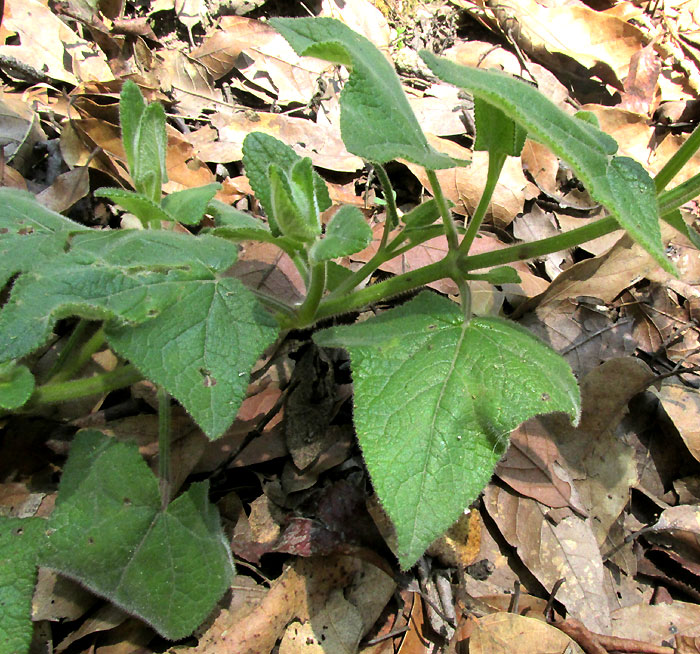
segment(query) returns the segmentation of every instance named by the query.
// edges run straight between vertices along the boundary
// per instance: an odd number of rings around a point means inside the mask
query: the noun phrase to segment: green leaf
[[[0,654],[23,654],[29,651],[33,633],[33,625],[31,620],[32,600],[36,580],[38,552],[45,540],[46,521],[39,518],[0,518]]]
[[[532,137],[547,145],[552,151],[570,164],[593,198],[603,204],[636,241],[646,249],[665,270],[676,274],[675,268],[666,256],[660,233],[658,209],[653,181],[640,165],[625,157],[611,157],[617,150],[617,143],[589,120],[572,118],[530,85],[498,71],[487,71],[461,66],[423,50],[420,57],[439,78],[469,91],[475,96],[499,109],[524,129]]]
[[[302,159],[294,164],[289,174],[289,182],[294,203],[298,209],[310,233],[316,236],[321,233],[320,212],[316,199],[313,177],[313,169],[311,159],[307,157]]]
[[[330,260],[356,253],[368,246],[372,239],[372,230],[359,209],[348,204],[340,207],[333,216],[327,226],[324,238],[313,245],[310,251],[310,257],[312,261],[317,262]]]
[[[250,369],[264,349],[275,340],[279,327],[238,279],[217,276],[236,261],[236,247],[226,241],[210,236],[194,237],[159,231],[131,231],[105,232],[92,231],[76,235],[68,253],[19,277],[13,288],[10,299],[0,312],[0,362],[26,355],[46,341],[57,319],[75,315],[90,319],[110,320],[106,331],[109,342],[119,354],[129,359],[145,375],[162,386],[186,408],[210,438],[218,438],[233,421],[245,395]]]
[[[258,132],[254,132],[247,135],[243,143],[243,163],[245,171],[256,197],[261,204],[267,215],[271,231],[274,236],[279,236],[280,231],[275,221],[273,210],[269,174],[270,165],[275,164],[286,174],[290,174],[293,167],[301,158],[292,148],[272,136]],[[327,187],[323,179],[314,171],[313,175],[315,194],[319,212],[323,212],[332,205]]]
[[[35,383],[34,377],[28,368],[23,365],[17,365],[13,363],[8,363],[4,364],[0,364],[0,408],[10,410],[18,408],[24,405],[29,399],[34,391]]]
[[[334,291],[342,283],[354,273],[348,268],[329,260],[326,265],[326,289],[330,292]]]
[[[8,188],[0,188],[0,287],[5,285],[13,275],[33,269],[35,266],[43,264],[51,258],[62,254],[72,233],[89,230],[85,227],[68,219],[38,203],[34,196],[27,192]]]
[[[528,132],[522,128],[498,108],[480,98],[474,97],[474,110],[476,130],[476,136],[474,144],[474,151],[487,151],[491,153],[501,153],[511,156],[520,156]]]
[[[402,217],[402,220],[405,224],[407,230],[412,230],[419,229],[431,225],[441,217],[440,209],[436,200],[433,198],[418,205]],[[455,205],[447,199],[448,209]]]
[[[492,284],[497,285],[512,283],[520,283],[521,280],[517,271],[513,268],[509,266],[500,266],[502,267],[497,267],[485,273],[472,273],[465,275],[465,279],[481,280],[486,281]]]
[[[135,155],[138,130],[142,115],[146,105],[138,85],[130,80],[126,80],[123,85],[120,96],[119,112],[122,140],[127,159],[129,170],[132,174],[135,168]]]
[[[460,308],[449,300],[425,291],[410,302],[362,323],[323,330],[313,337],[317,345],[343,347],[350,353],[354,384],[355,426],[376,493],[396,528],[399,560],[403,569],[412,566],[431,542],[451,525],[483,489],[506,448],[511,430],[534,415],[562,411],[578,419],[580,408],[579,393],[574,376],[565,361],[526,330],[504,319],[476,318],[464,324]]]
[[[166,212],[177,222],[188,225],[197,225],[202,219],[207,209],[210,202],[222,185],[218,183],[213,183],[199,187],[195,187],[172,193],[161,200],[161,205]]]
[[[42,564],[70,577],[128,612],[144,620],[166,639],[175,640],[189,635],[204,621],[231,583],[234,573],[230,550],[221,528],[218,510],[207,500],[208,482],[195,483],[163,511],[157,481],[139,454],[137,445],[120,443],[96,431],[83,431],[75,437],[61,481],[55,509],[49,521],[47,545]]]
[[[183,285],[178,300],[147,322],[133,326],[122,326],[115,322],[108,324],[106,331],[108,341],[118,354],[128,359],[148,378],[161,385],[182,404],[210,439],[219,438],[232,423],[246,394],[251,369],[264,350],[276,340],[279,328],[277,324],[238,279],[222,278]]]
[[[303,243],[313,241],[317,234],[316,230],[309,224],[307,217],[302,214],[294,199],[290,182],[285,172],[275,164],[270,164],[269,175],[269,181],[271,193],[272,209],[276,224],[283,235]]]
[[[339,21],[329,18],[273,18],[269,22],[290,44],[297,54],[314,57],[346,66],[351,73],[340,96],[341,110],[340,126],[343,142],[351,153],[374,162],[384,163],[397,158],[403,158],[429,169],[449,168],[455,166],[455,161],[434,149],[429,145],[409,104],[393,66],[371,42]]]
[[[679,209],[675,209],[662,216],[663,220],[673,227],[687,238],[696,248],[700,249],[700,234],[689,224],[685,222]]]
[[[95,196],[107,198],[127,211],[138,217],[142,224],[147,225],[164,221],[171,221],[172,219],[161,207],[149,197],[139,192],[133,192],[128,190],[108,187],[103,187],[95,191]]]
[[[151,103],[143,110],[136,135],[134,146],[134,167],[130,170],[137,191],[144,194],[155,202],[160,203],[162,192],[162,184],[167,181],[166,156],[167,139],[165,124],[165,112],[163,106],[158,103]]]

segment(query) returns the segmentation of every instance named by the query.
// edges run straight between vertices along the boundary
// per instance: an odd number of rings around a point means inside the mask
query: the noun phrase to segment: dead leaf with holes
[[[589,521],[572,514],[558,520],[548,519],[549,509],[535,500],[514,495],[495,485],[489,485],[484,494],[484,506],[508,543],[516,549],[519,557],[529,570],[547,590],[551,591],[558,580],[564,577],[565,581],[557,593],[557,598],[566,607],[567,612],[583,622],[589,629],[602,633],[608,633],[610,629],[610,613],[604,585],[604,569],[603,560]]]

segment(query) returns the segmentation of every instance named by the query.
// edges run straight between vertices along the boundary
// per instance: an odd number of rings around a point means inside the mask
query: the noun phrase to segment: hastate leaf
[[[22,519],[0,517],[0,654],[23,654],[28,652],[32,641],[33,625],[31,620],[32,600],[36,579],[38,553],[45,540],[46,521],[39,518],[28,518]]]
[[[449,168],[456,165],[455,161],[430,147],[409,104],[393,66],[371,42],[339,21],[331,18],[273,18],[269,22],[290,44],[297,54],[315,57],[346,66],[351,72],[340,96],[341,110],[340,126],[343,142],[351,153],[374,162],[384,163],[397,158],[403,158],[429,169]]]
[[[241,282],[218,274],[236,261],[236,245],[212,236],[194,237],[159,231],[90,231],[74,235],[69,252],[20,276],[14,285],[8,302],[0,311],[0,362],[24,356],[46,342],[57,319],[69,316],[106,320],[108,340],[115,350],[181,402],[211,439],[220,436],[233,421],[245,395],[250,369],[264,349],[276,339],[278,326]]]
[[[75,580],[150,624],[164,637],[173,640],[190,635],[204,620],[229,586],[234,574],[230,550],[221,528],[218,511],[207,499],[208,483],[197,483],[163,510],[157,480],[141,457],[135,445],[121,443],[96,431],[84,431],[76,436],[62,477],[55,509],[49,521],[47,544],[41,563]]]
[[[441,79],[469,91],[476,97],[494,106],[520,125],[529,135],[545,144],[556,154],[570,164],[593,198],[605,206],[638,243],[647,250],[664,269],[675,274],[675,268],[666,256],[660,233],[658,207],[653,180],[639,164],[625,157],[611,157],[617,150],[617,143],[586,117],[577,118],[569,116],[533,87],[500,71],[486,71],[460,65],[423,50],[419,55],[433,72]]]
[[[578,388],[571,370],[563,359],[520,326],[499,318],[475,318],[465,324],[460,308],[449,300],[425,291],[406,304],[361,323],[322,330],[313,337],[317,345],[343,347],[349,350],[353,375],[356,431],[376,492],[396,528],[399,560],[403,569],[412,566],[432,541],[451,525],[487,484],[514,428],[534,415],[562,411],[578,420],[580,405]]]

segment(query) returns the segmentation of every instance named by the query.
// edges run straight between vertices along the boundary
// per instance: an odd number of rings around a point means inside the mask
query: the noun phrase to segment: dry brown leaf
[[[657,394],[664,409],[675,426],[688,449],[695,459],[700,461],[700,391],[674,382],[666,382]]]
[[[295,102],[306,105],[318,90],[318,79],[322,72],[329,68],[329,64],[318,59],[299,57],[283,37],[269,25],[256,20],[239,16],[225,16],[220,21],[219,28],[207,35],[201,45],[192,51],[189,56],[206,67],[214,79],[219,79],[235,69],[260,91],[259,95],[267,101],[285,105]]]
[[[586,510],[579,499],[567,469],[562,466],[563,461],[556,445],[539,421],[533,419],[526,422],[512,432],[510,446],[505,456],[499,463],[495,471],[499,478],[518,493],[534,499],[551,508],[562,508],[568,506],[581,515],[586,515]]]
[[[608,633],[610,629],[610,617],[607,598],[604,587],[604,570],[602,557],[592,530],[591,522],[571,514],[557,523],[547,518],[548,509],[534,500],[513,495],[492,484],[487,487],[484,496],[484,505],[508,543],[516,549],[519,557],[529,570],[547,590],[551,591],[558,580],[564,577],[565,581],[557,593],[557,599],[564,604],[569,614],[574,616],[592,630],[602,633]]]
[[[487,174],[488,152],[473,152],[447,140],[429,136],[429,140],[436,149],[459,159],[472,160],[470,166],[435,171],[445,196],[455,205],[451,210],[460,215],[472,215],[479,201],[486,183]],[[495,190],[492,201],[486,215],[501,228],[507,226],[522,209],[525,199],[531,196],[530,184],[525,177],[519,157],[508,157]],[[407,163],[408,167],[421,182],[430,192],[430,186],[424,170],[415,164]],[[535,191],[536,196],[540,191]]]
[[[547,65],[576,71],[576,64],[593,69],[608,82],[621,87],[620,80],[626,78],[631,57],[642,48],[645,37],[640,29],[616,17],[591,9],[580,2],[551,6],[532,0],[501,0],[493,5],[494,15],[502,30],[513,38],[524,51]],[[555,55],[564,55],[570,58],[566,63]]]
[[[454,567],[465,568],[473,563],[478,556],[481,544],[482,523],[478,512],[474,509],[462,515],[445,534],[434,541],[427,550],[428,555],[435,557],[446,567]]]
[[[38,141],[45,141],[47,137],[40,125],[39,115],[35,109],[29,104],[24,96],[17,93],[3,93],[0,97],[0,142],[6,163],[12,162],[14,168],[21,172],[28,173],[33,163],[34,147]]]
[[[408,629],[403,638],[397,654],[427,654],[434,649],[431,642],[427,637],[427,630],[425,626],[425,608],[421,599],[417,594],[413,593]]]
[[[212,117],[212,126],[218,130],[219,138],[211,147],[205,144],[200,147],[200,157],[205,161],[224,163],[241,160],[243,139],[251,132],[258,131],[272,135],[292,147],[302,157],[310,157],[314,165],[331,170],[346,172],[354,172],[364,167],[362,159],[348,153],[340,137],[340,132],[328,126],[324,127],[305,119],[270,113],[246,111],[235,113],[218,113]]]
[[[655,645],[667,645],[674,642],[674,636],[679,635],[700,637],[700,605],[676,601],[668,604],[646,605],[639,605],[627,607],[614,611],[612,615],[613,623],[612,635],[619,637],[636,639]]]
[[[19,45],[0,45],[0,54],[14,58],[42,74],[46,74],[53,79],[75,85],[81,80],[109,80],[114,79],[104,54],[96,45],[81,38],[72,30],[45,4],[38,0],[5,0],[4,6],[3,25],[4,30],[17,33],[20,41]]]
[[[627,110],[644,115],[650,115],[656,108],[657,96],[656,92],[661,65],[653,44],[649,44],[634,54],[630,60],[629,73],[624,82],[624,92],[618,107]]]
[[[536,619],[510,613],[496,613],[477,619],[469,643],[469,654],[511,654],[516,651],[520,654],[559,654],[563,652],[574,654],[583,654],[583,650],[565,634],[556,628]]]
[[[58,176],[54,181],[52,185],[37,195],[37,200],[46,207],[54,211],[62,213],[71,207],[90,192],[88,168],[84,167],[77,167],[69,171]]]
[[[591,527],[600,546],[605,542],[609,531],[628,502],[630,488],[636,484],[638,479],[633,449],[621,440],[616,433],[617,426],[627,411],[628,402],[637,394],[645,389],[654,376],[650,369],[638,359],[625,357],[607,361],[584,377],[580,383],[582,399],[582,412],[579,426],[574,428],[566,420],[556,417],[544,419],[544,423],[556,441],[585,507],[592,519]]]

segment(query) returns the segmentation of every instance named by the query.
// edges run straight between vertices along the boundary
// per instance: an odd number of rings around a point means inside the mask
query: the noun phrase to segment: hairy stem
[[[311,274],[307,290],[307,295],[303,303],[297,313],[297,319],[303,323],[307,323],[313,321],[314,316],[318,307],[325,289],[326,279],[326,261],[312,265]]]
[[[468,224],[466,232],[459,248],[462,253],[467,254],[472,244],[474,239],[477,235],[491,201],[495,189],[502,170],[507,158],[506,154],[498,152],[496,153],[489,153],[487,178],[485,187],[475,211],[471,219]]]
[[[63,364],[59,366],[53,376],[49,378],[49,383],[53,383],[67,381],[76,375],[90,360],[93,355],[104,345],[105,341],[104,327],[102,325],[79,349],[75,355],[69,359],[64,360]],[[81,321],[79,326],[87,321]]]
[[[459,237],[457,228],[439,182],[437,175],[433,170],[426,169],[426,173],[443,222],[443,226],[450,250],[456,250],[459,246]]]
[[[158,423],[159,457],[158,461],[159,471],[159,485],[161,497],[161,507],[164,511],[170,502],[172,491],[171,443],[171,415],[170,396],[162,386],[158,386],[157,396],[158,398]]]
[[[40,386],[36,389],[27,407],[36,405],[57,403],[84,398],[93,395],[102,394],[125,387],[142,380],[144,376],[132,365],[125,365],[113,371],[78,380],[50,383]]]

